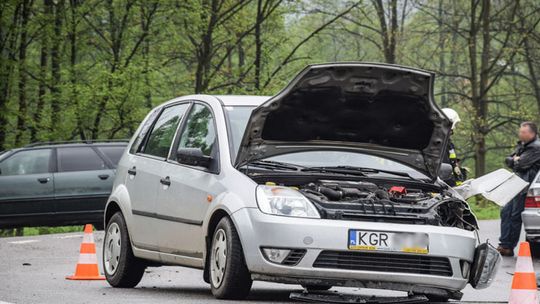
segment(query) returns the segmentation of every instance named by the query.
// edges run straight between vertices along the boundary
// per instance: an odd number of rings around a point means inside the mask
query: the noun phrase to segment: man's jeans
[[[510,249],[514,249],[517,245],[519,241],[522,223],[521,214],[524,210],[525,200],[526,196],[526,192],[524,192],[519,194],[506,204],[501,211],[500,215],[501,219],[501,235],[499,239],[500,243],[498,244],[502,247]]]

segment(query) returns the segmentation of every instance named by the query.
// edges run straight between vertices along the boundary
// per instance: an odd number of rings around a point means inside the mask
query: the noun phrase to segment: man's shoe
[[[510,257],[514,256],[514,252],[513,249],[507,248],[505,248],[501,246],[500,245],[497,249],[497,250],[502,256],[506,256]]]

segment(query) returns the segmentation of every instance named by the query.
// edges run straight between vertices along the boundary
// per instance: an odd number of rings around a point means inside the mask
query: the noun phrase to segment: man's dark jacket
[[[533,181],[540,168],[540,141],[536,139],[524,144],[519,141],[513,153],[505,159],[506,164],[520,177],[526,181],[530,183]],[[514,161],[513,156],[517,156],[521,157],[518,160]]]

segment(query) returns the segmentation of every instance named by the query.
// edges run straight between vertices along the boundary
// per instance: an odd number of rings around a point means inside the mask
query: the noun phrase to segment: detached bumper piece
[[[312,266],[316,268],[326,268],[369,271],[392,272],[420,274],[430,275],[445,276],[451,277],[453,275],[451,266],[448,258],[428,256],[405,254],[369,252],[333,251],[323,251]]]
[[[316,303],[342,303],[346,304],[350,303],[361,304],[372,304],[407,303],[427,303],[428,299],[425,295],[414,295],[406,297],[383,297],[364,295],[366,296],[358,295],[330,293],[318,293],[296,292],[290,293],[290,299],[298,301]]]

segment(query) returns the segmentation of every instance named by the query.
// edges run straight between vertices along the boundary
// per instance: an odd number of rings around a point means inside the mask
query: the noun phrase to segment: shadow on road
[[[187,299],[197,301],[204,300],[215,301],[215,299],[211,292],[210,288],[200,287],[173,287],[166,286],[162,287],[140,287],[129,289],[130,295],[136,297],[140,296],[147,299],[152,297],[155,293],[156,298],[162,298],[166,294],[169,298]],[[251,290],[249,297],[242,303],[248,303],[251,301],[259,303],[262,302],[291,302],[289,296],[292,291],[301,292],[303,289],[267,289],[255,288]],[[100,290],[105,295],[113,295],[119,292],[121,290],[110,287],[105,287]],[[125,290],[120,293],[124,294]]]

